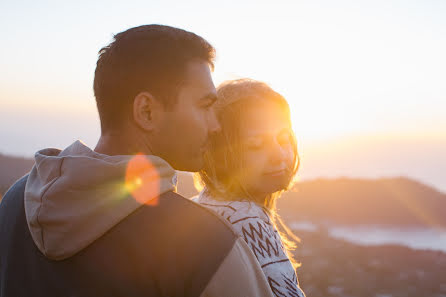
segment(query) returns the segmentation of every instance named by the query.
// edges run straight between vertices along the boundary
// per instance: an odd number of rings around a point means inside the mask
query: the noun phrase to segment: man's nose
[[[209,132],[212,133],[217,133],[221,131],[221,126],[217,118],[216,114],[214,110],[213,109],[210,113],[209,126]]]

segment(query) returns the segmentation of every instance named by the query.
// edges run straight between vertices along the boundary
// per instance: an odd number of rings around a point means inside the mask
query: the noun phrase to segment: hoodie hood
[[[40,251],[50,259],[61,260],[70,257],[86,247],[137,209],[143,205],[156,205],[159,195],[176,189],[176,174],[173,168],[165,161],[159,157],[139,155],[134,156],[126,155],[110,156],[96,153],[81,142],[77,141],[63,151],[56,149],[45,149],[35,153],[35,164],[29,175],[25,189],[25,210],[27,222],[33,239]]]

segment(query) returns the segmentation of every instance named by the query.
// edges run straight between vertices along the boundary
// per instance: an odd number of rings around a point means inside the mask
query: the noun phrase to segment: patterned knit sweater
[[[305,295],[301,289],[294,269],[290,261],[285,252],[283,244],[277,231],[273,225],[267,212],[258,204],[254,202],[245,200],[239,201],[220,201],[208,196],[202,191],[198,197],[193,200],[214,211],[231,223],[234,229],[247,243],[257,258],[269,284],[273,293],[277,297],[304,297]]]

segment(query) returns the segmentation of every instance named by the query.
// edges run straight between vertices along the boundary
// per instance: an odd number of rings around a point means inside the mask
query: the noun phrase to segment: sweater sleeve
[[[214,297],[239,296],[274,297],[263,272],[259,264],[247,245],[240,237],[234,246],[210,281],[200,297]]]

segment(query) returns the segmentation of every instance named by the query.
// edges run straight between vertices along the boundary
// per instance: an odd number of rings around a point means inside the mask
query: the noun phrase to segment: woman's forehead
[[[279,133],[285,129],[289,129],[290,125],[288,113],[287,109],[283,107],[277,103],[273,102],[267,102],[251,107],[243,113],[243,119],[241,119],[241,131],[240,131],[243,136],[252,136],[260,134],[275,134]]]

